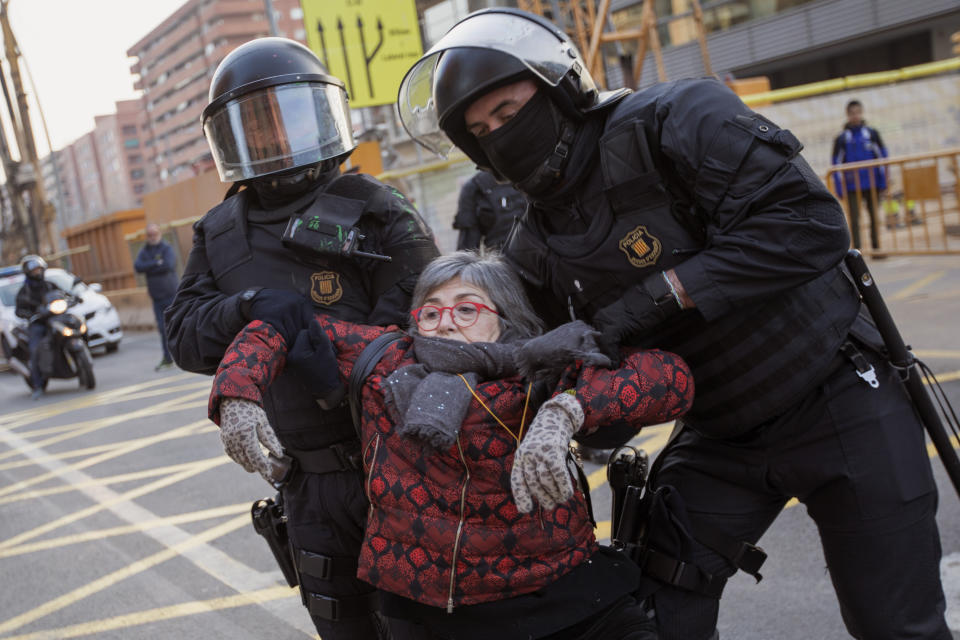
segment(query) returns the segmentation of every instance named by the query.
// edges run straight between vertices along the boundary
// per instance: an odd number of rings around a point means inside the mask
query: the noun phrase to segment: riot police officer
[[[921,425],[895,371],[883,356],[876,333],[841,262],[850,244],[842,210],[799,153],[801,146],[792,134],[748,109],[731,91],[713,79],[666,82],[638,92],[599,92],[576,48],[560,30],[542,18],[511,9],[489,9],[472,14],[457,24],[407,72],[397,104],[406,129],[419,143],[441,154],[454,143],[479,165],[513,182],[532,202],[504,250],[528,285],[534,304],[554,325],[573,315],[591,321],[609,341],[664,348],[680,354],[691,366],[698,391],[693,406],[662,455],[650,490],[674,489],[669,505],[676,531],[655,532],[642,562],[663,639],[701,640],[714,635],[722,585],[739,567],[756,575],[764,554],[754,545],[790,498],[798,497],[816,522],[847,630],[856,638],[950,638],[939,575],[940,545],[935,516],[937,496]]]
[[[459,194],[457,211],[453,225],[459,232],[457,246],[457,250],[477,250],[482,246],[493,249],[501,249],[514,223],[523,213],[526,207],[526,197],[508,184],[500,182],[486,171],[478,171],[464,183]]]
[[[438,253],[430,230],[402,194],[366,175],[340,175],[339,167],[355,147],[344,84],[330,75],[309,48],[285,38],[262,38],[243,44],[225,57],[212,76],[208,104],[202,115],[203,129],[222,181],[234,183],[224,201],[209,211],[195,226],[194,243],[175,297],[165,316],[170,349],[181,369],[213,374],[230,342],[247,323],[257,318],[273,324],[290,346],[317,309],[352,322],[383,325],[405,323],[417,274]],[[355,577],[367,506],[362,486],[359,444],[348,408],[336,398],[318,398],[288,370],[273,382],[262,406],[240,402],[221,423],[221,435],[228,454],[250,471],[256,471],[274,483],[286,474],[282,488],[289,537],[304,603],[324,640],[383,638],[376,593]]]

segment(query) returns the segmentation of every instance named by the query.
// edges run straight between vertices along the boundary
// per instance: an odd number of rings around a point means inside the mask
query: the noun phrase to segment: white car
[[[45,279],[64,291],[71,293],[79,298],[81,302],[70,308],[71,313],[83,316],[88,327],[87,338],[88,346],[92,349],[103,346],[109,352],[116,351],[123,336],[118,313],[106,296],[101,293],[100,284],[87,285],[71,273],[59,268],[48,268],[45,272]],[[12,330],[15,325],[26,321],[15,316],[16,296],[23,284],[25,276],[18,271],[10,275],[2,275],[10,271],[0,271],[0,338],[4,358],[16,343]]]

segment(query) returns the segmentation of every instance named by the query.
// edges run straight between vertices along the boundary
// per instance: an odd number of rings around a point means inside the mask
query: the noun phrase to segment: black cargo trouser
[[[497,635],[498,640],[530,640],[534,637],[538,640],[658,640],[655,625],[649,614],[646,604],[629,595],[621,598],[612,605],[601,611],[587,620],[555,633],[543,636],[531,636],[525,633],[522,638],[516,634]],[[428,626],[414,620],[388,618],[393,640],[458,640],[458,633],[436,633]],[[477,629],[465,629],[471,639],[477,637]]]
[[[893,368],[870,353],[864,352],[877,371],[880,387],[874,390],[859,378],[849,363],[840,363],[821,385],[788,412],[752,434],[733,442],[707,439],[688,428],[669,446],[655,484],[675,486],[685,500],[694,532],[710,527],[733,538],[756,543],[791,497],[797,497],[817,524],[826,561],[848,632],[855,638],[874,640],[913,638],[952,640],[944,618],[945,600],[940,580],[941,547],[935,517],[937,495],[921,422]],[[699,640],[709,638],[716,628],[719,600],[665,586],[653,595],[661,640]],[[735,570],[720,556],[703,547],[696,553],[698,565],[717,576],[731,576]]]
[[[333,558],[333,575],[326,579],[318,578],[315,569],[324,563],[315,563],[311,569],[314,575],[300,571],[301,592],[320,637],[324,640],[383,640],[389,637],[376,605],[378,601],[375,590],[368,584],[356,578],[356,565],[364,534],[368,504],[363,488],[363,477],[359,469],[320,474],[296,472],[284,488],[284,503],[288,521],[287,526],[295,562],[299,563],[302,552]]]

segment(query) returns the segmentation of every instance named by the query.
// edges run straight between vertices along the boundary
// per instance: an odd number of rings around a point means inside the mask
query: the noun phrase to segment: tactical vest
[[[649,145],[640,115],[645,105],[629,99],[619,104],[608,119],[600,143],[600,164],[584,179],[583,194],[601,190],[604,197],[593,199],[589,229],[584,235],[552,236],[529,213],[515,229],[506,254],[529,284],[552,294],[567,307],[570,317],[590,320],[596,311],[620,298],[621,292],[651,273],[672,268],[705,247],[704,228],[695,209],[676,188],[672,192],[654,164],[654,145]],[[632,346],[664,349],[681,355],[692,368],[696,389],[694,405],[683,421],[706,436],[721,438],[741,435],[789,408],[825,376],[861,305],[852,283],[839,266],[809,282],[768,299],[755,301],[709,323],[695,310],[686,310],[655,332],[631,339]],[[719,202],[748,148],[731,146],[716,152],[725,156],[705,160],[709,167],[691,200]]]
[[[317,310],[340,319],[361,323],[366,321],[375,304],[379,287],[387,288],[387,283],[375,283],[360,261],[338,257],[304,256],[284,246],[281,239],[287,220],[272,224],[251,223],[247,218],[248,194],[242,190],[210,210],[200,223],[209,265],[219,291],[231,295],[252,287],[276,288],[295,291],[312,301]],[[349,410],[343,407],[327,411],[321,410],[308,390],[295,376],[281,373],[264,395],[264,408],[283,445],[297,450],[311,450],[356,437]],[[357,224],[375,244],[375,232],[368,228],[369,202],[383,187],[361,176],[341,176],[325,186],[306,207],[321,210],[326,221],[350,227]]]

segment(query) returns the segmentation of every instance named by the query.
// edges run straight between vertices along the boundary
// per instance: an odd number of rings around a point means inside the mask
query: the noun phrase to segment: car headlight
[[[82,323],[79,329],[79,333],[82,334],[86,333],[87,329],[87,325],[84,323]]]
[[[48,306],[50,313],[55,314],[61,314],[66,311],[68,305],[65,299],[58,299],[50,302]]]
[[[70,337],[74,335],[74,330],[69,327],[63,327],[61,331],[62,335],[66,337]]]

